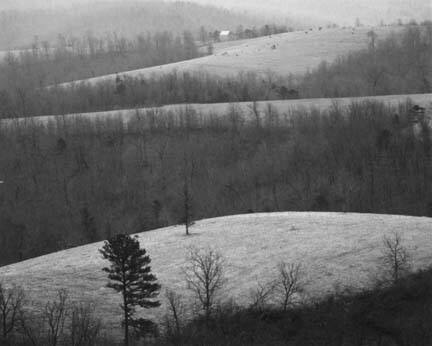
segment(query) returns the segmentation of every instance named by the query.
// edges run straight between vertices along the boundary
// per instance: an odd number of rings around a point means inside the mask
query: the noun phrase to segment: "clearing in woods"
[[[176,71],[181,73],[188,71],[202,71],[221,76],[229,76],[236,75],[242,71],[251,71],[264,74],[271,70],[277,74],[285,75],[305,73],[309,69],[315,68],[322,60],[331,62],[340,56],[353,51],[366,48],[368,43],[367,32],[373,29],[377,34],[379,39],[383,39],[389,36],[391,32],[401,31],[401,27],[361,27],[357,28],[317,29],[292,32],[246,40],[226,42],[215,44],[214,54],[209,56],[175,63],[124,72],[119,75],[134,77],[138,76],[151,77]],[[115,80],[116,73],[84,80],[92,84],[107,80]],[[60,84],[62,86],[66,86],[79,81]]]

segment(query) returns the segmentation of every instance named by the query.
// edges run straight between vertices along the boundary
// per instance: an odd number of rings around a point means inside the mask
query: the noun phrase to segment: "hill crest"
[[[242,304],[248,304],[248,293],[257,283],[270,279],[279,261],[301,262],[308,274],[307,292],[311,296],[319,296],[332,291],[337,287],[353,286],[360,288],[371,284],[375,273],[379,273],[379,260],[382,253],[382,237],[395,231],[400,232],[408,249],[412,251],[414,268],[419,269],[431,264],[432,258],[430,251],[432,240],[430,233],[432,226],[432,218],[368,214],[293,212],[236,215],[198,221],[191,229],[192,236],[185,237],[183,227],[175,226],[139,234],[140,245],[147,249],[152,259],[152,267],[163,287],[174,289],[190,300],[190,295],[186,288],[182,272],[187,251],[190,246],[196,246],[201,248],[212,247],[220,250],[227,260],[226,272],[227,282],[225,293],[226,298],[231,296]],[[22,285],[29,292],[29,296],[41,303],[54,297],[57,289],[68,288],[73,300],[90,300],[96,302],[97,311],[108,327],[117,328],[119,321],[119,297],[105,286],[107,279],[101,268],[105,264],[97,250],[103,245],[99,242],[40,257],[0,268],[0,276],[5,283]],[[159,320],[165,311],[163,307],[152,312]]]

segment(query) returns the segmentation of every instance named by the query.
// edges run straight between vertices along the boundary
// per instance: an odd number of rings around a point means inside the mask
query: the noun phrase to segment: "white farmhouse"
[[[222,32],[221,30],[219,37],[220,41],[227,41],[231,39],[232,37],[232,35],[231,31],[227,30],[223,30]]]

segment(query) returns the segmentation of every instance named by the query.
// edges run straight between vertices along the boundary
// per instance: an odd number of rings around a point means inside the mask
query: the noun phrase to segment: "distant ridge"
[[[66,35],[81,36],[90,31],[97,36],[102,36],[109,32],[114,32],[127,37],[135,36],[141,33],[167,31],[180,34],[187,30],[197,34],[202,26],[209,31],[226,29],[234,31],[240,24],[245,27],[262,26],[271,20],[265,16],[254,16],[236,12],[231,12],[224,8],[187,2],[178,2],[174,3],[153,1],[138,2],[101,2],[97,1],[92,5],[75,5],[67,11],[59,5],[52,9],[47,0],[39,0],[41,4],[46,2],[47,6],[38,6],[34,3],[28,7],[23,5],[27,0],[15,4],[9,1],[5,3],[0,0],[0,10],[19,9],[15,11],[7,11],[0,14],[0,50],[25,48],[30,47],[36,35],[41,42],[45,40],[54,42],[60,34]],[[282,23],[286,24],[285,18]]]

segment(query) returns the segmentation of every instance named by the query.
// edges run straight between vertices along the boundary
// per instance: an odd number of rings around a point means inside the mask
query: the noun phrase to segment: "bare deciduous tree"
[[[252,302],[250,306],[251,309],[261,312],[265,309],[271,299],[272,299],[275,288],[275,283],[273,281],[264,283],[258,282],[256,287],[250,290],[250,298]]]
[[[64,329],[66,319],[68,315],[68,295],[66,290],[62,289],[58,291],[57,300],[51,301],[48,302],[41,313],[35,313],[27,309],[21,309],[19,313],[20,331],[27,339],[27,343],[36,346],[40,345],[55,346],[63,343],[65,338]]]
[[[192,224],[193,226],[192,215],[192,198],[191,191],[187,178],[185,178],[183,188],[183,216],[182,220],[185,226],[186,231],[186,235],[189,235],[189,229]]]
[[[207,318],[209,317],[216,302],[216,298],[225,283],[224,270],[224,258],[219,252],[213,249],[199,250],[195,248],[191,248],[187,258],[188,265],[185,269],[185,275],[188,287],[192,291],[193,291]]]
[[[287,310],[289,305],[293,303],[293,299],[295,296],[303,291],[302,272],[300,263],[291,263],[281,262],[278,266],[278,276],[275,282],[275,292],[276,298],[280,301],[283,311]]]
[[[66,290],[62,289],[58,291],[58,300],[53,301],[46,304],[43,316],[45,318],[47,325],[47,341],[50,346],[55,346],[59,344],[59,339],[63,334],[65,322],[67,315],[67,305],[68,295]]]
[[[30,313],[23,309],[19,311],[19,327],[20,333],[26,338],[28,345],[36,346],[40,344],[40,340],[42,340],[42,335],[43,323],[41,319],[35,314]]]
[[[94,305],[90,304],[84,304],[83,303],[72,306],[70,314],[70,323],[69,327],[70,337],[70,342],[72,346],[87,346],[94,345],[96,341],[100,331],[101,327],[101,323],[99,319],[95,319],[93,315],[95,309]]]
[[[182,222],[185,226],[186,231],[186,235],[189,235],[189,228],[194,224],[193,217],[193,203],[192,186],[194,167],[194,162],[185,152],[183,163],[183,189],[182,193],[183,205]]]
[[[182,297],[173,290],[166,290],[165,294],[168,305],[168,313],[166,317],[166,326],[169,333],[173,334],[173,328],[178,336],[179,335],[183,323],[185,312],[185,306],[182,300]]]
[[[405,274],[410,271],[411,263],[411,257],[409,253],[407,248],[403,245],[403,241],[402,237],[399,233],[395,232],[390,236],[383,236],[383,263],[385,267],[387,273],[390,277],[391,281],[396,282]]]
[[[367,36],[369,40],[369,49],[373,50],[374,51],[376,47],[376,41],[378,36],[375,32],[374,30],[369,30],[371,31],[367,32]]]
[[[259,129],[261,125],[260,112],[258,108],[258,104],[257,101],[253,101],[252,105],[249,105],[249,110],[250,108],[251,113],[255,118],[255,127]]]
[[[25,295],[23,290],[18,287],[14,287],[7,290],[0,282],[0,324],[1,336],[5,341],[18,325],[19,312],[21,309],[24,301]]]

